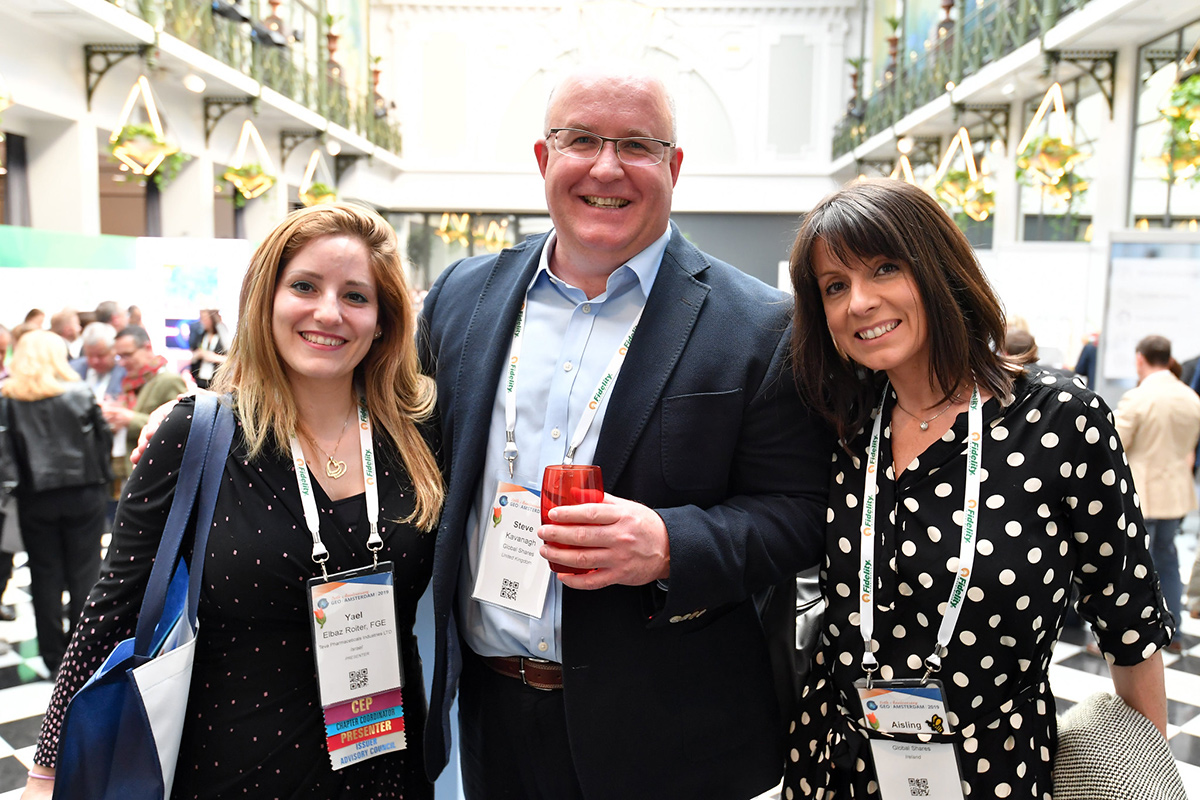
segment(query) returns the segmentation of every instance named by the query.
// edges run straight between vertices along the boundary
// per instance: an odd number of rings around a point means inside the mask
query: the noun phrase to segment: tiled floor
[[[50,698],[51,686],[38,653],[28,592],[28,570],[24,568],[24,554],[17,555],[18,568],[4,600],[17,605],[18,615],[16,622],[0,622],[0,642],[12,643],[10,651],[0,655],[0,800],[17,800],[34,752],[42,716]],[[1200,621],[1184,616],[1184,655],[1166,655],[1166,685],[1169,702],[1169,737],[1189,796],[1200,799]],[[1112,691],[1104,662],[1084,652],[1090,634],[1082,630],[1069,630],[1056,648],[1050,677],[1061,711],[1095,691]],[[1179,541],[1181,568],[1189,571],[1196,550],[1197,522],[1195,516],[1188,520]],[[447,794],[452,798],[460,793],[456,785]]]

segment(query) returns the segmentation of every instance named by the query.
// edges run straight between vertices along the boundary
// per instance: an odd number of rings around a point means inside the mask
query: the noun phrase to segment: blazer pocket
[[[673,489],[681,491],[722,491],[727,485],[730,465],[740,432],[743,408],[741,387],[729,391],[680,395],[665,397],[662,406],[662,458],[665,483]]]

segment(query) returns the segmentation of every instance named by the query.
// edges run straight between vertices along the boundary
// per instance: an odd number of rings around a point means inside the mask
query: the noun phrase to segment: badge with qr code
[[[541,539],[535,533],[541,523],[540,492],[530,484],[510,482],[502,477],[498,482],[491,509],[484,514],[481,551],[478,556],[477,576],[471,595],[473,599],[535,618],[542,617],[551,575],[549,564],[540,554]]]
[[[963,794],[955,746],[944,739],[951,731],[943,684],[937,680],[904,679],[867,681],[863,679],[855,682],[863,713],[862,721],[873,734],[902,734],[904,741],[871,735],[870,742],[880,794],[883,800],[910,800],[914,798],[932,798],[938,800],[962,800]]]
[[[308,582],[310,618],[321,703],[325,708],[365,697],[399,689],[404,685],[399,649],[399,638],[394,599],[392,562],[382,562],[378,565],[330,575],[328,580],[313,578]]]

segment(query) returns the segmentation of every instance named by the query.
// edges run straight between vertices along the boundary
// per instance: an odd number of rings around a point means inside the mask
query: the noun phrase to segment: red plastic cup
[[[596,465],[564,465],[548,465],[544,471],[541,499],[541,521],[543,525],[552,524],[549,518],[549,511],[556,506],[603,502],[604,493],[600,467]],[[588,569],[577,568],[550,562],[551,569],[557,573],[582,574],[592,571]],[[571,545],[558,545],[566,548]]]

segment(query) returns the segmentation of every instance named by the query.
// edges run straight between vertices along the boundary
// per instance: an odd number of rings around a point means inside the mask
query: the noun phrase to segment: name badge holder
[[[307,527],[313,539],[312,560],[320,566],[322,575],[308,579],[309,620],[331,769],[337,770],[373,757],[406,748],[402,693],[404,679],[395,606],[393,562],[377,560],[384,543],[378,531],[379,503],[371,427],[365,403],[357,405],[364,485],[370,534],[366,545],[374,557],[371,565],[331,574],[325,569],[329,554],[320,537],[320,518],[306,460],[295,436],[290,444]]]
[[[499,476],[489,516],[490,526],[485,528],[476,579],[471,595],[472,599],[538,619],[542,616],[552,573],[547,560],[539,553],[540,543],[534,531],[541,525],[540,506],[540,481],[523,480],[516,477],[517,445],[515,440],[517,379],[528,301],[528,288],[514,328],[505,388],[506,440],[504,454],[508,474]],[[591,395],[569,443],[562,463],[572,464],[575,453],[592,425],[602,401],[615,384],[645,307],[639,312]]]
[[[943,683],[931,677],[939,671],[965,603],[975,555],[978,526],[982,440],[982,405],[978,389],[974,386],[968,411],[968,438],[965,493],[958,569],[932,654],[926,657],[924,677],[916,679],[880,680],[873,678],[879,664],[872,649],[875,580],[874,553],[876,497],[883,412],[888,390],[886,386],[873,423],[864,482],[860,550],[859,629],[865,646],[861,663],[866,677],[855,682],[867,729],[884,734],[917,734],[903,739],[869,736],[881,796],[884,800],[920,796],[959,800],[963,797],[961,770],[955,745],[935,738],[951,733]]]

